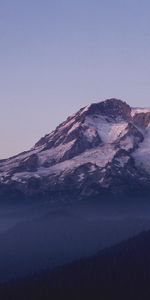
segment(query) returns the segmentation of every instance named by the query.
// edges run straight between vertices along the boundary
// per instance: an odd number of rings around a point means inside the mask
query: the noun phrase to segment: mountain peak
[[[21,193],[28,195],[43,194],[50,199],[56,198],[63,194],[63,197],[72,197],[73,192],[80,198],[85,196],[100,195],[105,191],[114,192],[128,190],[132,181],[131,189],[146,186],[149,190],[150,172],[149,145],[150,145],[150,109],[132,109],[126,102],[113,98],[94,103],[82,108],[76,113],[69,117],[52,132],[41,138],[32,149],[9,159],[4,161],[0,161],[0,198],[4,196],[4,191],[7,191],[7,195],[11,195],[11,190]]]
[[[87,114],[91,115],[94,114],[99,114],[107,116],[114,118],[123,117],[121,118],[129,120],[131,117],[131,109],[129,105],[125,102],[119,99],[113,98],[109,99],[106,99],[106,100],[95,103],[90,104],[87,109]]]
[[[88,149],[94,148],[99,145],[106,142],[110,138],[111,143],[121,132],[122,128],[127,125],[127,121],[131,120],[131,109],[129,105],[122,101],[117,99],[112,98],[107,100],[91,104],[87,106],[80,109],[77,113],[72,116],[67,118],[67,120],[59,125],[56,130],[42,138],[37,144],[36,142],[35,148],[39,147],[43,147],[44,150],[49,149],[53,147],[55,148],[62,144],[64,145],[72,142],[71,154],[72,153],[70,158],[78,154],[83,152]],[[115,123],[117,125],[113,127],[113,133],[110,135],[111,130],[111,126]],[[117,123],[121,123],[120,131]],[[76,148],[75,153],[72,148]]]

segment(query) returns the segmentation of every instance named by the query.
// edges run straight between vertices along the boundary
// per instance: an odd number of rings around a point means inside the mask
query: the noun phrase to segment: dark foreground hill
[[[83,259],[63,267],[60,267],[51,272],[47,271],[34,275],[30,278],[6,285],[0,287],[0,299],[53,299],[53,293],[58,293],[62,292],[62,297],[69,292],[72,291],[76,297],[84,294],[84,296],[91,295],[93,294],[94,299],[96,298],[95,293],[98,299],[150,299],[150,231],[146,231],[137,236],[110,248],[100,251],[97,255],[87,259]]]

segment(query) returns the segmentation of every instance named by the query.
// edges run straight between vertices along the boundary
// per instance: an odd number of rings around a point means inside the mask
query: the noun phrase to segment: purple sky
[[[0,115],[0,137],[1,141],[0,158],[7,157],[32,147],[39,138],[53,129],[68,116],[87,104],[112,97],[121,98],[133,106],[150,106],[150,1],[128,0],[89,0],[14,0],[0,0]]]

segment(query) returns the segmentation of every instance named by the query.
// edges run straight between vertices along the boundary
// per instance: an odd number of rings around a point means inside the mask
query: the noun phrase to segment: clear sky
[[[39,138],[53,129],[68,116],[87,104],[113,97],[123,99],[133,106],[150,106],[150,0],[144,0],[43,0],[0,0],[0,141],[0,158],[7,157],[32,147]]]

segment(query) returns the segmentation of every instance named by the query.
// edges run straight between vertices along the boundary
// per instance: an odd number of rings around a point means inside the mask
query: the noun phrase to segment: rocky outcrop
[[[114,98],[103,101],[104,102],[96,103],[91,105],[88,111],[89,116],[90,115],[97,114],[97,113],[103,115],[108,116],[112,118],[119,118],[119,117],[124,119],[125,120],[131,120],[131,109],[129,105],[127,103],[117,99],[112,99]]]
[[[145,112],[147,113],[141,113],[135,114],[135,117],[134,115],[133,120],[134,124],[138,126],[143,129],[147,127],[150,123],[150,112]]]

